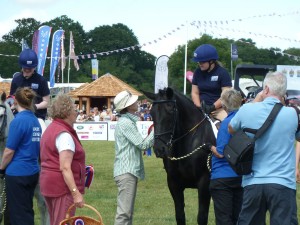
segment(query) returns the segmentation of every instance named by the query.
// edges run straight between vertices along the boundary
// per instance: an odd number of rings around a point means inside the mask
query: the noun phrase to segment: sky
[[[73,20],[80,23],[86,32],[100,26],[121,23],[131,29],[138,39],[140,45],[144,45],[141,49],[158,57],[161,55],[171,55],[179,45],[183,45],[189,40],[199,38],[205,33],[211,35],[216,38],[228,38],[236,41],[240,38],[250,38],[255,42],[258,48],[264,48],[277,47],[283,50],[293,47],[300,48],[300,4],[299,0],[221,0],[208,1],[206,0],[153,0],[149,1],[141,0],[23,0],[0,0],[0,37],[12,30],[18,25],[13,20],[32,17],[41,22],[48,21],[62,15],[66,15]],[[76,39],[75,42],[75,52],[76,50]]]

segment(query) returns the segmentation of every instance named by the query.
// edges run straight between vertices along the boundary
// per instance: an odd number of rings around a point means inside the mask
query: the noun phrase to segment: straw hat
[[[138,97],[137,95],[132,95],[129,91],[125,90],[116,95],[115,100],[114,98],[114,103],[115,109],[118,113],[119,112],[124,109],[133,104],[137,101]]]

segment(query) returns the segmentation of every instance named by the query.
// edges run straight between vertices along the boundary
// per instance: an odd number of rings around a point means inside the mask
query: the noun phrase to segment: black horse
[[[207,143],[215,144],[215,137],[210,123],[204,113],[196,107],[190,99],[169,87],[163,90],[159,90],[158,94],[143,92],[147,97],[153,101],[151,112],[153,119],[155,136],[154,151],[156,156],[163,159],[164,167],[167,173],[167,180],[169,189],[174,201],[177,225],[185,225],[186,221],[184,207],[184,192],[185,188],[194,188],[198,189],[198,214],[197,221],[199,225],[207,225],[210,200],[209,183],[210,179],[209,164],[209,157],[210,153],[207,147]]]

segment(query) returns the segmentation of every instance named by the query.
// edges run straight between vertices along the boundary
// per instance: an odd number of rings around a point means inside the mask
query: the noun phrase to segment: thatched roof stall
[[[76,94],[76,93],[86,86],[90,84],[89,83],[85,83],[83,84],[77,88],[75,88],[75,89],[70,91],[70,92],[67,94],[75,100],[78,100],[78,98]]]
[[[78,97],[79,101],[79,108],[82,109],[83,99],[87,99],[86,106],[86,112],[89,112],[91,108],[97,106],[101,110],[105,105],[107,108],[111,108],[113,101],[114,97],[120,92],[124,90],[128,90],[133,94],[140,96],[144,95],[135,89],[116,77],[108,73],[103,75],[94,81],[89,84],[79,87],[79,90],[75,89],[72,95]]]

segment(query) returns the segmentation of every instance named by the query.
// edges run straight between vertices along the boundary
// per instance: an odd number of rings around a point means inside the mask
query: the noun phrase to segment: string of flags
[[[232,28],[226,27],[220,27],[205,23],[201,23],[201,21],[195,21],[191,23],[191,25],[195,26],[199,29],[202,27],[206,28],[210,28],[215,30],[219,30],[228,31],[236,33],[244,33],[248,35],[261,36],[261,37],[270,38],[276,38],[278,39],[287,41],[300,43],[300,40],[288,38],[282,37],[275,35],[274,36],[267,34],[256,33],[249,31],[245,31]]]
[[[215,30],[220,31],[224,31],[236,33],[244,33],[248,35],[252,35],[261,37],[266,38],[276,38],[281,40],[293,42],[300,43],[300,40],[282,37],[275,35],[274,36],[267,34],[257,33],[249,31],[244,31],[232,28],[226,27],[225,26],[231,23],[235,22],[239,22],[256,18],[273,17],[283,17],[292,15],[296,15],[300,13],[299,11],[290,12],[283,14],[273,13],[258,15],[242,18],[227,20],[222,20],[218,21],[212,20],[197,21],[193,21],[188,24],[195,27],[198,29],[204,29],[204,33],[209,33],[206,31],[211,29],[210,33],[215,34]],[[86,54],[74,56],[73,55],[72,59],[95,59],[99,56],[107,56],[111,54],[118,53],[135,50],[150,45],[155,44],[167,38],[177,32],[181,30],[187,25],[182,23],[181,25],[161,36],[151,41],[145,43],[114,50],[102,52]],[[297,61],[300,61],[300,56],[297,56],[285,53],[281,51],[274,51],[275,54],[280,54],[292,58]],[[13,57],[18,57],[18,55],[14,55],[2,54],[0,52],[0,56]],[[219,33],[218,36],[224,36],[224,34]],[[230,38],[227,34],[226,38]],[[67,59],[70,57],[66,56],[65,58]],[[51,59],[51,56],[46,58]],[[199,33],[203,35],[203,32]]]
[[[209,27],[204,27],[204,30],[202,31],[200,31],[200,35],[206,34],[210,34],[210,33],[214,35],[219,35],[217,36],[224,37],[229,39],[231,38],[227,35],[223,35],[225,34],[215,32],[213,29],[210,32]],[[298,62],[299,60],[300,62],[300,56],[297,56],[283,52],[284,51],[272,50],[276,56],[276,54],[279,54],[283,56],[286,56]],[[288,38],[284,38],[276,36],[266,35],[258,34],[261,36],[268,38],[278,38],[283,40],[299,42],[300,44],[300,41],[296,40],[293,40]],[[246,43],[247,44],[252,44],[246,41],[238,40],[238,42]],[[255,35],[254,32],[253,34]],[[257,33],[256,36],[258,35]],[[200,28],[199,26],[198,28]],[[249,34],[251,34],[250,32]]]

